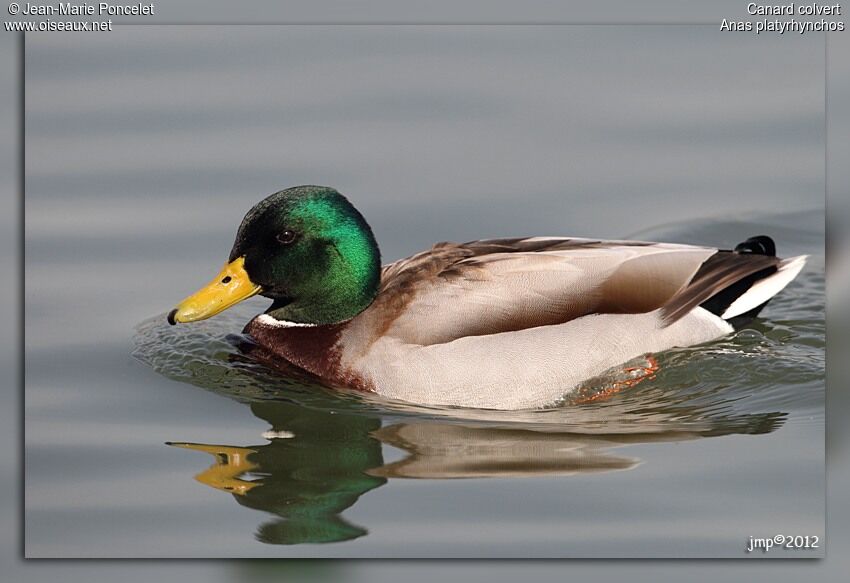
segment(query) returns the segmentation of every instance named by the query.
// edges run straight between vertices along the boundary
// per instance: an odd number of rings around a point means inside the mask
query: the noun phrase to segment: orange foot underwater
[[[657,359],[652,355],[644,355],[644,364],[639,366],[628,366],[615,374],[614,379],[607,383],[600,389],[596,383],[581,387],[577,392],[577,396],[571,400],[573,404],[584,404],[607,400],[625,389],[630,388],[647,379],[653,379],[659,369]]]

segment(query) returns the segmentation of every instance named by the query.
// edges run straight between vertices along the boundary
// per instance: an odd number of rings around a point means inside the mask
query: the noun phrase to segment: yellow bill
[[[167,442],[167,445],[209,453],[216,458],[216,463],[206,470],[196,475],[195,479],[200,482],[211,487],[234,494],[244,495],[253,488],[263,483],[253,482],[240,479],[241,476],[259,467],[256,463],[249,460],[248,456],[258,452],[255,450],[241,447],[198,444],[181,442]]]
[[[168,314],[168,320],[170,324],[193,322],[209,318],[242,301],[257,294],[261,291],[261,287],[251,281],[244,267],[244,257],[240,257],[224,266],[217,276],[208,284],[197,292],[181,301],[176,308]]]

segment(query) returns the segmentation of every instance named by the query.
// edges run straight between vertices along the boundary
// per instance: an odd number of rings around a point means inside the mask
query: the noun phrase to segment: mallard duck
[[[430,249],[381,267],[379,248],[368,222],[346,198],[331,187],[299,186],[274,193],[253,207],[242,220],[226,265],[208,285],[182,301],[166,318],[172,324],[204,320],[257,293],[273,300],[267,311],[251,320],[243,330],[268,354],[315,377],[328,386],[349,388],[416,404],[501,409],[539,408],[556,403],[581,383],[644,354],[708,342],[731,333],[737,325],[751,318],[801,271],[807,257],[776,258],[774,242],[767,236],[753,237],[730,250],[678,244],[554,237],[504,238],[457,243],[439,242]]]

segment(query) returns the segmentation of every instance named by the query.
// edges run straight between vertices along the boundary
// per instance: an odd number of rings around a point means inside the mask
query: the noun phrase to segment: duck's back
[[[760,280],[774,278],[784,270],[785,285],[802,268],[802,260],[792,265],[768,254],[659,243],[553,238],[526,238],[438,244],[433,249],[384,267],[380,294],[371,307],[351,321],[339,335],[341,366],[365,386],[384,396],[422,403],[495,408],[537,407],[554,402],[578,383],[642,354],[709,341],[733,330],[721,314]],[[710,301],[736,285],[735,293],[712,306]]]

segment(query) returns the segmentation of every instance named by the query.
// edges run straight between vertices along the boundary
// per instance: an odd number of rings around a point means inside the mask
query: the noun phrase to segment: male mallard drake
[[[543,237],[482,240],[465,243],[439,243],[430,249],[381,268],[379,250],[370,227],[353,205],[333,188],[302,185],[275,193],[252,208],[242,221],[227,263],[211,283],[179,304],[167,317],[171,324],[203,320],[257,293],[274,300],[269,309],[249,322],[244,330],[267,352],[315,376],[331,386],[344,386],[414,403],[504,409],[532,408],[554,403],[585,380],[646,353],[711,341],[733,331],[733,324],[753,316],[803,269],[805,256],[780,260],[770,237],[753,237],[730,251],[678,244]]]

